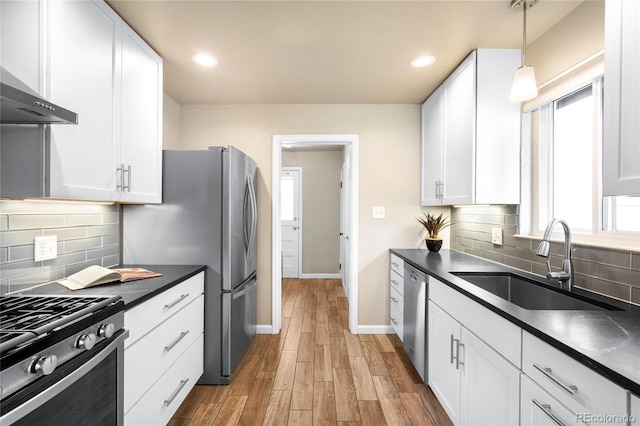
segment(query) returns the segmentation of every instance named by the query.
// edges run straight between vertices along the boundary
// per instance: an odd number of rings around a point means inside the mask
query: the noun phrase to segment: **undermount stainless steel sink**
[[[602,302],[583,298],[575,294],[568,294],[549,286],[508,272],[453,272],[451,273],[503,299],[528,310],[603,310],[614,311],[623,309]]]

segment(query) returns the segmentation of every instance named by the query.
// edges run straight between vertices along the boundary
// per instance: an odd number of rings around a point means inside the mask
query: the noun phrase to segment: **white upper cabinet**
[[[162,146],[161,141],[162,109],[162,59],[114,12],[103,1],[61,2],[51,2],[50,79],[50,97],[79,114],[78,126],[51,126],[51,173],[50,196],[125,202],[161,203]]]
[[[520,144],[520,104],[509,100],[510,87],[514,72],[520,63],[520,51],[516,49],[479,49],[470,54],[465,60],[425,102],[422,108],[422,180],[421,205],[484,204],[519,204]]]
[[[44,78],[43,73],[43,61],[44,53],[40,48],[44,38],[44,32],[42,23],[44,19],[44,1],[12,1],[2,0],[0,4],[0,27],[2,31],[2,37],[0,37],[0,64],[8,71],[32,89],[42,95]]]
[[[115,163],[120,155],[116,131],[116,112],[119,75],[120,43],[121,19],[103,3],[54,1],[50,3],[50,48],[49,97],[79,115],[78,125],[63,125],[51,126],[50,162],[50,195],[56,197],[104,200],[117,200]]]
[[[638,138],[640,130],[640,3],[636,0],[606,0],[605,5],[605,66],[604,113],[603,176],[603,192],[605,196],[620,195],[640,195],[640,142]]]
[[[422,133],[422,152],[421,165],[422,181],[421,190],[421,205],[435,205],[440,204],[440,186],[442,179],[443,160],[442,151],[442,138],[443,112],[442,93],[443,89],[440,87],[423,103],[421,111]]]
[[[2,38],[0,53],[3,67],[32,89],[53,102],[78,114],[78,125],[57,124],[48,126],[3,126],[2,136],[11,139],[34,139],[34,144],[8,144],[2,148],[3,164],[12,169],[3,175],[3,181],[10,180],[11,185],[3,185],[3,195],[15,197],[49,197],[136,203],[160,203],[162,191],[162,101],[163,61],[104,1],[62,1],[40,0],[36,1],[0,1]]]
[[[121,119],[121,168],[123,164],[126,171],[123,175],[126,187],[122,195],[122,200],[127,201],[161,203],[162,174],[162,95],[163,71],[162,60],[138,35],[125,24],[122,33],[122,95],[120,115]]]

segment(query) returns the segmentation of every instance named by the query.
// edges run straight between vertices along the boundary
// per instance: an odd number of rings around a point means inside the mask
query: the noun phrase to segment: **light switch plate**
[[[492,228],[492,243],[495,245],[502,245],[503,243],[503,230],[500,228]]]
[[[374,219],[381,219],[385,218],[385,207],[383,206],[374,206],[373,209],[373,213],[372,215]]]
[[[35,237],[34,246],[34,261],[40,261],[53,259],[57,258],[57,236],[53,236]]]

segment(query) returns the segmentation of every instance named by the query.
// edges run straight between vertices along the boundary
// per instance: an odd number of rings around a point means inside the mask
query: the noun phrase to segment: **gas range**
[[[55,376],[65,375],[79,367],[115,339],[124,340],[124,305],[119,296],[61,296],[39,295],[2,295],[0,299],[0,409],[3,421],[6,413],[22,405],[33,393],[33,387],[42,387]]]

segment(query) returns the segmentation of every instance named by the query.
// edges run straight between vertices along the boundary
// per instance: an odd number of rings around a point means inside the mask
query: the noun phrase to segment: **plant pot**
[[[443,243],[443,239],[426,239],[425,242],[427,247],[429,251],[434,252],[438,252],[441,248]]]

